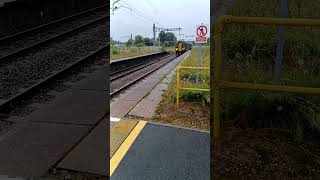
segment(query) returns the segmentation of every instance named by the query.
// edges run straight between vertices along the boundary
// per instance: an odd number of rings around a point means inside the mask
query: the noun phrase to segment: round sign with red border
[[[198,27],[196,32],[199,37],[203,37],[206,36],[207,32],[207,27],[202,25]]]

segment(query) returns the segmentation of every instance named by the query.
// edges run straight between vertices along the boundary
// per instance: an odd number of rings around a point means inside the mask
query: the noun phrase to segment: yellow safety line
[[[139,121],[138,123],[128,136],[124,141],[116,152],[110,160],[110,177],[111,177],[113,173],[127,152],[128,151],[135,140],[144,127],[147,122],[148,121]]]

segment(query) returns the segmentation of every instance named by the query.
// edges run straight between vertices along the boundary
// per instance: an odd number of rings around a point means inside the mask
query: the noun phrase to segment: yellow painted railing
[[[176,90],[176,102],[178,106],[179,104],[179,96],[180,90],[197,91],[210,92],[210,89],[196,88],[194,88],[180,87],[180,71],[183,69],[200,70],[210,70],[210,68],[206,67],[192,67],[182,66],[178,66],[176,69],[177,73]]]
[[[292,86],[270,85],[263,84],[245,83],[229,82],[221,80],[221,76],[222,68],[221,70],[222,58],[222,35],[225,24],[229,24],[233,23],[240,24],[254,24],[273,25],[296,26],[320,26],[320,19],[298,19],[276,18],[250,17],[221,16],[217,20],[215,26],[215,32],[214,36],[215,46],[215,63],[211,63],[211,68],[213,71],[211,77],[214,78],[213,83],[210,83],[210,88],[213,89],[214,94],[213,115],[213,121],[214,130],[213,134],[216,139],[220,137],[220,133],[221,131],[220,127],[221,91],[223,89],[237,89],[256,90],[260,91],[283,92],[296,93],[309,94],[313,94],[320,95],[320,88],[312,88]]]

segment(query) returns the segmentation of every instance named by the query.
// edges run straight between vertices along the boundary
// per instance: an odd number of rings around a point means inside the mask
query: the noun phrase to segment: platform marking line
[[[112,117],[110,117],[110,121],[115,122],[121,121],[120,120],[120,118]]]
[[[144,127],[146,125],[147,121],[139,121],[138,123],[128,136],[121,145],[110,160],[110,178],[116,169],[119,164],[130,148],[133,143]]]

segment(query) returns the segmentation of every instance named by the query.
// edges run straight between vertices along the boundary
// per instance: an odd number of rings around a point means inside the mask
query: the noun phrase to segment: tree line
[[[177,39],[174,34],[175,33],[161,31],[158,36],[156,44],[158,44],[159,41],[161,46],[174,46],[177,41]],[[127,46],[139,46],[137,47],[144,46],[151,46],[153,45],[153,41],[151,38],[140,36],[142,35],[138,35],[133,38],[131,36],[128,41],[126,43]],[[119,44],[121,43],[120,41],[116,41],[111,38],[110,37],[111,45]]]

